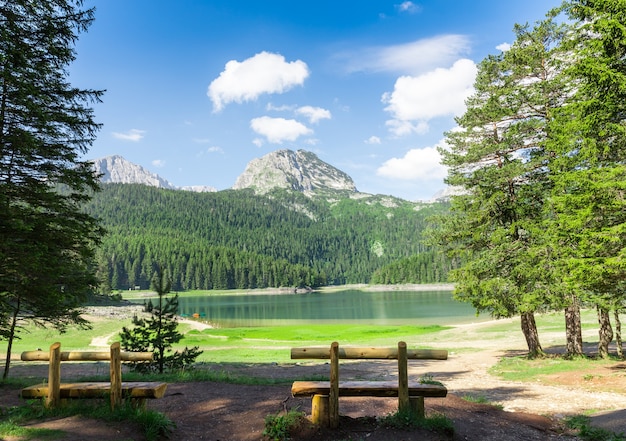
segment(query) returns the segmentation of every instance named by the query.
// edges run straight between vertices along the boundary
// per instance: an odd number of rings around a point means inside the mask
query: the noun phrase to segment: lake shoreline
[[[386,285],[354,284],[325,286],[309,290],[305,290],[301,288],[297,289],[292,287],[244,289],[222,290],[173,291],[169,294],[178,294],[179,297],[205,295],[207,296],[230,295],[288,295],[308,293],[311,292],[328,293],[346,290],[357,290],[371,292],[394,291],[413,291],[417,292],[428,291],[452,291],[454,288],[454,284],[444,283],[436,284],[408,284]],[[133,299],[150,298],[157,297],[154,291],[129,291],[120,293],[125,300]]]

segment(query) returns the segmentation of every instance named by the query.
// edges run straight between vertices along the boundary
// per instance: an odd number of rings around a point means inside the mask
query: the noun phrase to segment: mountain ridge
[[[251,160],[231,188],[235,190],[250,189],[259,194],[264,194],[277,189],[282,189],[299,192],[309,196],[320,195],[332,197],[366,198],[372,196],[380,196],[392,200],[405,200],[394,196],[374,195],[359,192],[353,180],[348,174],[321,160],[316,154],[302,149],[296,150],[280,149]],[[159,188],[197,192],[218,192],[215,187],[202,185],[178,187],[157,174],[127,160],[119,155],[112,155],[90,161],[94,164],[94,172],[101,175],[100,180],[105,183],[141,184]],[[447,199],[458,191],[449,188],[433,196],[430,202]]]
[[[157,174],[150,171],[141,166],[131,162],[119,155],[112,155],[93,160],[91,161],[94,166],[94,172],[100,175],[100,182],[107,183],[141,184],[159,188],[200,192],[214,192],[218,189],[208,186],[190,186],[178,187],[168,181]]]
[[[351,177],[344,172],[321,160],[313,153],[308,151],[281,149],[252,160],[248,163],[243,173],[239,175],[232,189],[251,189],[256,193],[263,194],[276,189],[284,189],[298,191],[309,195],[317,191],[339,191],[351,193],[357,193],[356,187]],[[213,187],[207,186],[194,186],[178,187],[157,174],[127,160],[119,155],[112,155],[90,161],[94,164],[94,171],[100,175],[101,183],[112,183],[141,184],[159,188],[200,192],[208,191],[213,192],[218,190]]]

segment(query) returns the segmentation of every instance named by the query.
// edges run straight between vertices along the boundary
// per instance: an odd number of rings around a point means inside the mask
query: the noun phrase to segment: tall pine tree
[[[470,302],[480,311],[486,311],[496,317],[521,316],[521,326],[531,355],[535,356],[543,353],[534,317],[535,312],[544,310],[549,305],[549,262],[537,267],[541,230],[541,214],[549,186],[545,164],[545,145],[552,111],[564,101],[558,54],[563,28],[550,17],[533,27],[515,26],[516,40],[508,52],[486,58],[480,63],[474,93],[467,101],[467,112],[457,120],[459,128],[447,134],[448,147],[440,149],[444,163],[449,167],[448,184],[461,188],[463,193],[452,198],[451,214],[439,217],[441,227],[433,233],[436,241],[452,257],[460,260],[460,267],[451,271],[457,297]]]
[[[68,67],[76,57],[74,46],[80,33],[85,31],[93,21],[94,9],[81,10],[81,0],[0,0],[0,338],[8,341],[4,378],[8,377],[13,339],[17,338],[22,320],[30,320],[42,325],[51,324],[62,330],[69,324],[85,324],[77,309],[95,283],[91,262],[94,247],[102,233],[95,219],[81,211],[83,203],[89,199],[88,193],[98,186],[90,164],[79,159],[92,144],[99,126],[94,120],[90,104],[99,101],[102,91],[76,89],[68,81]]]

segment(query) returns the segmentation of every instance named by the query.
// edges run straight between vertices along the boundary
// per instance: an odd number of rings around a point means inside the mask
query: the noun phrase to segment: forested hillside
[[[98,253],[98,272],[108,289],[148,288],[154,265],[158,263],[165,265],[171,273],[174,290],[199,289],[238,289],[289,286],[316,286],[332,284],[369,283],[375,271],[393,264],[398,272],[398,267],[415,266],[403,271],[404,277],[393,278],[396,283],[420,283],[445,281],[447,276],[446,263],[435,260],[434,253],[423,244],[421,235],[429,216],[447,209],[444,204],[418,204],[380,196],[364,196],[358,199],[339,197],[329,203],[328,197],[309,198],[300,193],[282,190],[264,195],[256,195],[250,190],[231,190],[212,193],[198,193],[159,189],[135,184],[105,184],[86,208],[88,213],[99,218],[108,232]]]

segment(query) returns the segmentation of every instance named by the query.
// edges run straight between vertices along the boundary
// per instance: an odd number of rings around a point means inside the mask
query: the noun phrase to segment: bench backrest
[[[338,358],[343,359],[398,359],[399,353],[399,348],[379,348],[357,347],[340,347],[338,350]],[[291,348],[291,359],[331,359],[331,348],[315,347],[309,348]],[[406,359],[425,359],[446,360],[448,356],[448,351],[442,350],[406,349]],[[404,343],[400,341],[399,345]]]
[[[60,400],[60,386],[61,382],[60,361],[110,361],[110,381],[111,385],[110,390],[111,406],[114,407],[121,403],[122,393],[121,361],[151,361],[153,358],[153,352],[121,352],[120,343],[116,342],[111,345],[109,352],[99,351],[65,351],[61,352],[59,342],[55,342],[50,347],[49,352],[41,351],[30,351],[22,352],[21,357],[22,361],[49,361],[48,386],[48,395],[46,399],[46,406],[51,407],[55,406]]]
[[[354,347],[340,348],[338,342],[333,342],[329,348],[291,348],[291,359],[330,359],[330,374],[329,405],[330,423],[331,427],[337,427],[339,414],[338,407],[339,383],[339,359],[398,359],[398,397],[400,410],[410,408],[410,399],[408,389],[408,374],[407,359],[425,359],[446,360],[449,353],[445,350],[408,350],[405,342],[399,341],[397,348],[358,348]]]

